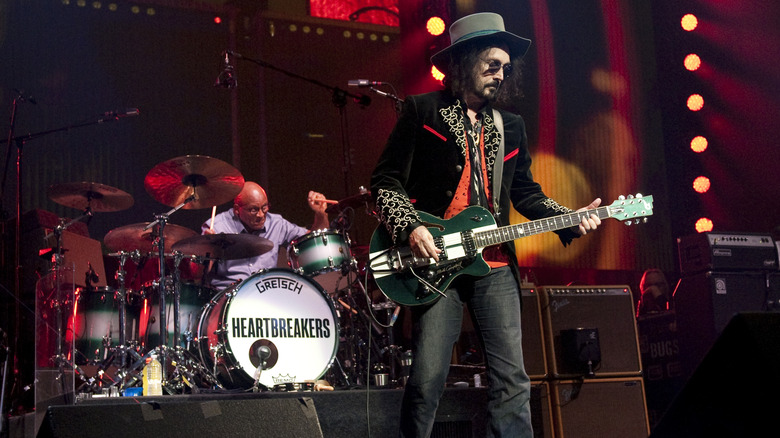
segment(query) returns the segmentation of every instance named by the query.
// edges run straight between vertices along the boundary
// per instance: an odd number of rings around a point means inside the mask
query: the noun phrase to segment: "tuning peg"
[[[620,195],[618,198],[618,200],[622,201],[626,199],[624,195]]]
[[[640,193],[638,193],[634,196],[637,198],[643,198],[643,195]]]
[[[632,223],[631,220],[626,221],[625,222],[624,221],[625,225],[629,226],[633,224]]]
[[[643,223],[647,223],[648,222],[648,218],[646,217],[644,218],[643,219]]]
[[[634,199],[634,196],[630,194],[628,195],[628,199]]]

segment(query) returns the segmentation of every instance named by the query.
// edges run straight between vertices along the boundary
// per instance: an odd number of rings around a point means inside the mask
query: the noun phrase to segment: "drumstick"
[[[213,231],[214,222],[216,211],[217,206],[215,204],[212,209],[212,213],[210,227],[210,231]]]
[[[327,199],[317,200],[316,199],[312,201],[315,202],[323,202],[327,204],[337,204],[340,202],[337,200],[331,200]]]

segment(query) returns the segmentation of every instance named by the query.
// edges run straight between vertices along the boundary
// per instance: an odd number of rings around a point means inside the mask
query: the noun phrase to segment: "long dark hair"
[[[465,91],[474,87],[473,71],[474,67],[480,61],[479,54],[485,49],[491,47],[501,47],[505,45],[500,38],[485,37],[466,42],[459,46],[453,48],[448,69],[449,73],[445,76],[444,84],[455,96],[462,97]],[[512,73],[505,79],[500,88],[494,106],[503,107],[510,107],[523,97],[522,86],[522,70],[523,62],[521,56],[515,56],[511,58],[512,68]]]

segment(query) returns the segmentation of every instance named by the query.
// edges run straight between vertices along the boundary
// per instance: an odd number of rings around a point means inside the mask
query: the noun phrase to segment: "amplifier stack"
[[[778,248],[770,235],[747,233],[714,233],[710,232],[677,238],[681,276],[672,296],[677,317],[677,324],[683,372],[686,377],[691,375],[734,315],[746,311],[780,311],[780,273],[778,269]]]
[[[649,433],[649,427],[632,294],[628,286],[547,286],[539,288],[544,332],[543,339],[547,356],[548,374],[553,410],[554,436],[567,438],[591,436],[595,432],[601,436],[646,437]]]

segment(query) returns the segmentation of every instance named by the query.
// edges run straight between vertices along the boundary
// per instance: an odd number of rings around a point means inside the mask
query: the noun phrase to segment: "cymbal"
[[[326,212],[330,214],[333,213],[337,213],[347,208],[356,208],[364,205],[367,203],[372,201],[372,199],[370,191],[361,191],[361,193],[339,200],[337,204],[330,205],[326,208]]]
[[[242,189],[245,181],[243,176],[235,167],[224,161],[212,157],[197,155],[187,155],[166,161],[155,166],[145,177],[144,184],[147,191],[154,199],[163,204],[173,207],[180,205],[188,198],[194,194],[195,199],[185,205],[183,209],[200,209],[222,204],[232,200]]]
[[[85,210],[88,206],[94,212],[112,212],[121,211],[130,208],[134,203],[133,197],[129,194],[117,188],[94,182],[71,182],[67,183],[55,184],[48,187],[47,192],[49,198],[53,201],[59,204],[81,210]]]
[[[158,250],[153,244],[154,240],[159,236],[159,226],[144,230],[151,223],[147,222],[128,225],[116,228],[108,232],[104,238],[104,243],[110,251],[131,251],[138,250],[142,253],[150,253]],[[167,223],[164,229],[165,246],[169,248],[175,243],[192,236],[197,236],[196,232],[188,228],[173,224]]]
[[[186,254],[190,254],[217,259],[231,260],[252,257],[260,255],[273,249],[274,245],[271,241],[265,238],[251,234],[214,234],[210,235],[199,235],[187,238],[173,245],[172,249]]]

